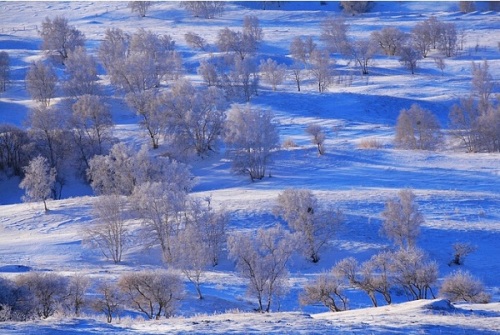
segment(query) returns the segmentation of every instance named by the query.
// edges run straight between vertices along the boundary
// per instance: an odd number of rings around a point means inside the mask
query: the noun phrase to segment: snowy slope
[[[314,83],[306,84],[299,93],[291,80],[274,92],[263,86],[251,105],[273,110],[279,120],[281,139],[293,138],[298,147],[278,151],[270,171],[271,177],[255,183],[230,172],[230,164],[222,154],[193,162],[193,173],[199,180],[192,193],[199,197],[212,196],[213,206],[226,208],[231,214],[230,231],[270,226],[278,220],[270,213],[278,194],[289,187],[312,189],[322,202],[330,202],[344,211],[347,220],[323,254],[319,264],[313,265],[297,258],[291,266],[290,294],[280,303],[282,312],[262,315],[253,313],[254,301],[245,296],[245,287],[231,263],[225,259],[207,275],[202,287],[207,299],[198,301],[191,286],[187,285],[187,297],[176,319],[142,322],[137,314],[132,313],[108,326],[103,317],[92,314],[76,319],[57,317],[29,323],[0,323],[0,334],[150,334],[265,333],[316,334],[333,332],[353,334],[494,334],[500,332],[500,247],[500,155],[496,154],[467,154],[451,144],[436,152],[418,152],[395,150],[391,144],[398,112],[416,102],[436,113],[445,128],[449,107],[470,90],[470,61],[487,59],[496,82],[500,77],[500,55],[497,44],[500,28],[500,15],[482,4],[479,11],[468,14],[459,13],[456,2],[377,2],[371,13],[348,18],[353,36],[366,37],[371,31],[393,25],[408,31],[415,23],[434,15],[444,21],[457,23],[465,30],[467,38],[463,54],[447,61],[443,76],[431,59],[424,60],[413,77],[395,58],[378,57],[370,67],[370,76],[360,77],[358,71],[339,59],[337,65],[340,70],[353,73],[352,86],[335,85],[323,94],[316,93]],[[107,27],[118,27],[131,33],[141,27],[172,36],[183,55],[188,75],[197,80],[196,67],[201,57],[188,48],[182,36],[193,30],[213,44],[218,30],[227,27],[240,30],[243,15],[257,14],[265,35],[259,58],[271,57],[286,63],[290,41],[295,35],[312,36],[319,42],[319,23],[329,15],[341,13],[334,2],[322,7],[318,2],[288,2],[279,7],[272,5],[263,10],[260,2],[228,3],[222,17],[208,21],[190,17],[176,2],[156,3],[144,19],[131,15],[126,2],[0,2],[0,49],[8,52],[12,60],[12,81],[7,91],[0,94],[0,121],[22,126],[33,103],[25,90],[23,80],[30,62],[43,56],[39,49],[41,41],[36,31],[46,16],[63,15],[87,36],[89,51],[94,53]],[[389,245],[379,234],[381,214],[386,201],[403,188],[413,188],[426,220],[418,244],[439,264],[440,279],[456,269],[447,265],[451,258],[451,245],[456,242],[471,242],[479,247],[462,266],[483,281],[495,301],[487,305],[460,305],[453,308],[440,300],[403,303],[406,297],[395,297],[397,304],[374,309],[365,295],[352,292],[349,311],[333,314],[321,306],[300,307],[297,297],[304,283],[346,256],[354,256],[361,262]],[[145,251],[139,247],[129,250],[122,265],[114,265],[81,245],[82,229],[92,220],[91,207],[95,199],[88,188],[75,180],[63,190],[64,199],[49,202],[50,212],[45,214],[40,204],[23,204],[17,178],[0,180],[0,275],[11,277],[28,270],[46,270],[69,274],[80,271],[94,278],[113,279],[125,271],[163,266],[155,250]],[[116,126],[115,133],[121,140],[136,143],[145,141],[135,116],[117,96],[110,99]],[[312,121],[327,128],[326,155],[319,157],[304,130]],[[359,150],[358,145],[363,139],[378,139],[384,147],[377,150]]]

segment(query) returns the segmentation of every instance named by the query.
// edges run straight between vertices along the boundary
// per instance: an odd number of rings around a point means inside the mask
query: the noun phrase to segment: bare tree
[[[129,244],[129,231],[126,224],[127,214],[127,200],[119,195],[109,195],[99,197],[98,201],[95,202],[93,207],[95,220],[90,226],[85,228],[85,241],[90,247],[97,248],[107,259],[111,259],[115,264],[121,262],[123,253],[127,248]]]
[[[61,310],[61,306],[60,302],[63,301],[67,294],[68,284],[68,279],[54,273],[46,272],[29,272],[31,273],[24,274],[16,278],[17,285],[30,291],[33,295],[33,302],[37,316],[45,319],[53,315],[56,311]]]
[[[247,291],[249,295],[253,295],[257,298],[258,304],[257,312],[270,312],[273,301],[284,295],[287,290],[288,272],[287,265],[293,253],[294,236],[278,225],[271,228],[257,230],[256,234],[250,233],[236,233],[229,236],[228,241],[229,258],[236,262],[236,267],[243,277],[249,280]]]
[[[464,301],[470,303],[487,303],[491,301],[491,296],[485,292],[483,283],[466,271],[460,270],[446,277],[441,285],[440,294],[441,295],[452,302]]]
[[[371,39],[376,42],[386,55],[391,56],[395,56],[398,52],[400,47],[405,44],[409,36],[405,33],[399,29],[395,27],[385,27],[379,31],[375,31],[371,33]]]
[[[257,49],[258,44],[263,40],[264,36],[263,30],[260,26],[260,23],[258,17],[254,15],[246,15],[243,19],[243,35],[248,39],[250,44],[253,44]]]
[[[267,167],[270,162],[272,151],[279,147],[279,135],[277,125],[273,119],[272,112],[252,109],[248,104],[246,107],[234,106],[230,111],[225,126],[225,142],[230,148],[229,153],[233,161],[233,170],[250,175],[251,181],[264,178]]]
[[[65,63],[65,70],[67,78],[63,83],[63,88],[68,95],[75,97],[86,94],[92,95],[96,95],[100,94],[100,90],[98,82],[97,60],[91,55],[87,54],[86,50],[82,47],[78,47],[69,53]]]
[[[459,8],[462,13],[468,13],[472,12],[476,10],[475,7],[474,1],[459,1]]]
[[[218,70],[216,65],[211,59],[207,60],[205,59],[200,62],[200,65],[197,70],[198,74],[201,75],[206,85],[210,87],[211,86],[221,86]]]
[[[343,219],[342,214],[339,210],[333,210],[329,208],[321,208],[318,204],[317,199],[310,190],[301,190],[287,189],[278,195],[278,204],[274,210],[275,215],[282,217],[288,224],[291,230],[298,233],[301,237],[301,242],[298,246],[299,250],[315,264],[321,259],[319,253],[322,248],[334,235]]]
[[[435,56],[434,59],[434,61],[436,65],[441,71],[442,75],[444,74],[444,70],[446,67],[446,61],[445,63],[444,57],[440,56]]]
[[[57,76],[52,66],[48,64],[46,66],[42,61],[38,61],[31,64],[26,76],[25,80],[28,91],[34,100],[38,101],[44,106],[50,105],[50,101],[55,95],[57,79]]]
[[[87,304],[87,300],[86,295],[88,289],[90,285],[90,281],[89,277],[79,273],[72,275],[69,279],[67,290],[67,295],[65,299],[66,308],[71,311],[71,313],[78,317],[79,317],[82,310]]]
[[[12,174],[18,176],[22,175],[22,168],[28,164],[30,155],[30,151],[29,144],[30,140],[27,131],[12,125],[4,124],[0,124],[0,169],[7,173],[8,176]]]
[[[103,280],[97,286],[96,290],[99,295],[92,303],[92,309],[96,311],[104,313],[106,317],[108,323],[111,323],[114,315],[117,315],[122,308],[121,306],[123,302],[123,296],[120,291],[117,285]]]
[[[248,102],[252,96],[257,94],[257,89],[259,81],[258,71],[258,67],[254,58],[250,57],[247,57],[243,59],[235,55],[233,65],[229,74],[230,83],[227,88],[233,91],[228,94],[230,96],[243,96],[246,102]]]
[[[332,312],[336,312],[343,311],[348,309],[348,299],[344,292],[345,287],[344,286],[341,279],[337,277],[331,272],[327,272],[321,274],[312,282],[304,286],[304,289],[299,298],[300,304],[305,305],[313,304],[320,302]]]
[[[57,15],[53,20],[47,17],[45,19],[42,23],[42,28],[39,33],[43,41],[42,45],[42,49],[47,51],[52,56],[58,56],[61,60],[63,64],[68,56],[69,52],[73,51],[77,47],[83,47],[85,42],[85,38],[84,34],[73,26],[70,26],[67,19]]]
[[[312,137],[311,139],[312,143],[316,145],[317,146],[318,154],[322,156],[325,152],[324,143],[326,136],[321,126],[317,124],[310,124],[306,129],[306,133],[310,135]]]
[[[136,12],[140,17],[145,17],[149,9],[153,4],[153,2],[149,1],[130,1],[127,6],[131,9],[132,13]]]
[[[317,45],[315,44],[313,40],[310,36],[303,39],[297,36],[298,37],[294,37],[290,45],[290,53],[292,57],[296,62],[301,62],[304,66],[310,62],[311,55],[314,50],[316,50]]]
[[[218,15],[220,16],[224,11],[225,3],[224,1],[182,1],[180,5],[190,12],[194,17],[200,17],[208,19],[211,19]]]
[[[45,211],[48,211],[46,201],[51,198],[56,179],[56,172],[55,168],[51,168],[47,159],[41,156],[38,156],[30,161],[29,165],[24,170],[25,176],[19,185],[19,187],[25,190],[25,195],[22,200],[28,202],[37,201],[43,201]]]
[[[467,152],[473,152],[478,151],[482,148],[479,139],[480,136],[478,130],[479,127],[480,109],[476,104],[472,95],[464,98],[460,99],[459,104],[454,104],[451,109],[449,115],[451,133],[460,140],[466,148]]]
[[[416,104],[413,104],[409,110],[402,109],[399,114],[396,126],[395,142],[397,147],[402,149],[433,150],[442,142],[442,137],[441,128],[437,119],[432,112],[423,108]]]
[[[397,198],[386,201],[385,210],[381,213],[384,220],[381,232],[395,243],[398,247],[404,249],[412,248],[416,245],[416,240],[420,233],[420,227],[425,221],[423,216],[415,200],[416,196],[410,189],[400,190]]]
[[[0,54],[0,92],[6,91],[6,86],[9,80],[10,74],[10,61],[9,54],[5,51],[1,51]]]
[[[172,272],[160,271],[143,271],[139,272],[122,274],[118,284],[128,304],[142,313],[149,319],[154,319],[159,320],[163,315],[167,318],[173,316],[176,310],[178,301],[182,299],[184,288],[181,278],[176,274]]]

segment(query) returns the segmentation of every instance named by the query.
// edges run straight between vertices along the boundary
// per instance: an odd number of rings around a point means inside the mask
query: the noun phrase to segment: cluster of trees
[[[313,281],[305,286],[300,299],[302,304],[308,304],[321,303],[330,310],[336,312],[348,309],[348,297],[345,290],[352,288],[362,291],[367,295],[375,308],[379,305],[378,297],[382,297],[387,304],[391,304],[394,291],[401,290],[410,300],[423,299],[435,296],[432,287],[436,285],[438,277],[438,267],[436,262],[429,259],[425,252],[416,246],[416,241],[419,235],[421,225],[426,222],[415,200],[415,194],[410,190],[401,190],[396,198],[388,201],[382,214],[384,220],[381,229],[382,234],[393,242],[395,249],[391,251],[383,251],[376,254],[361,264],[353,257],[342,259],[329,271],[321,274]],[[440,294],[452,301],[464,300],[470,302],[482,303],[489,302],[490,298],[480,281],[465,271],[457,271],[444,279],[440,289]],[[456,252],[454,258],[460,265],[460,259],[471,251],[468,244],[462,243],[454,248]]]
[[[492,99],[494,83],[486,60],[482,64],[472,63],[472,87],[470,95],[462,98],[458,104],[453,105],[449,113],[450,132],[453,137],[459,140],[468,152],[500,152],[500,104]],[[436,150],[444,141],[442,130],[436,116],[430,111],[421,107],[417,104],[413,104],[409,110],[401,109],[396,125],[395,144],[398,148],[414,150]]]
[[[0,277],[0,321],[27,321],[37,319],[45,319],[56,314],[61,314],[71,316],[80,316],[82,312],[94,311],[104,314],[109,323],[125,308],[134,309],[142,314],[148,319],[156,319],[173,316],[178,307],[178,302],[183,298],[184,288],[181,278],[176,272],[170,271],[151,270],[123,274],[119,277],[117,282],[101,281],[93,282],[90,277],[78,273],[70,276],[65,276],[49,272],[31,272],[18,276],[12,280]],[[96,286],[94,294],[89,294],[92,286]]]

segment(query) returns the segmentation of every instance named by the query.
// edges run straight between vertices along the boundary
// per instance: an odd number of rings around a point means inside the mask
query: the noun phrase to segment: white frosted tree
[[[402,249],[407,249],[415,247],[417,239],[420,233],[420,226],[426,222],[415,200],[416,198],[415,194],[409,189],[398,191],[398,197],[390,200],[386,202],[385,209],[382,213],[384,220],[381,232],[395,243],[396,246]]]
[[[408,35],[398,28],[390,26],[392,27],[385,27],[379,31],[375,31],[371,33],[371,38],[380,48],[386,55],[391,56],[395,56],[398,52],[400,47],[405,44],[405,43],[409,37]]]
[[[299,298],[301,304],[306,305],[315,304],[319,302],[329,309],[330,311],[335,312],[343,311],[348,309],[348,299],[344,291],[346,287],[341,279],[330,271],[322,273],[313,281],[305,285],[302,293]]]
[[[349,26],[343,18],[339,17],[327,17],[321,24],[321,39],[325,44],[329,52],[334,53],[343,53],[345,47],[348,42],[347,35],[348,29],[349,31]]]
[[[76,97],[87,94],[92,95],[96,95],[100,94],[100,90],[98,82],[99,78],[98,77],[97,61],[92,55],[88,54],[83,47],[78,47],[69,53],[65,63],[66,79],[62,85],[66,93],[71,96]]]
[[[421,107],[417,104],[413,104],[410,109],[405,109],[401,110],[397,120],[395,139],[395,143],[398,148],[413,150],[435,150],[442,142],[442,134],[440,125],[435,115],[430,111]]]
[[[322,128],[320,125],[316,124],[310,124],[306,129],[306,133],[311,136],[311,140],[313,144],[317,146],[318,153],[319,155],[323,155],[325,153],[324,142],[326,138],[326,134],[324,133]]]
[[[73,128],[73,136],[76,146],[80,152],[80,156],[85,165],[85,169],[89,167],[89,160],[95,155],[100,155],[105,153],[110,148],[112,141],[112,128],[114,124],[112,118],[108,105],[99,96],[87,95],[80,96],[72,106],[73,111],[70,122]]]
[[[46,107],[50,105],[50,101],[55,96],[57,80],[57,76],[52,66],[48,64],[46,66],[42,61],[38,61],[31,64],[26,76],[25,80],[27,89],[33,99],[37,101]]]
[[[183,299],[184,287],[182,281],[179,275],[170,271],[144,271],[122,274],[119,280],[118,286],[123,294],[124,302],[131,307],[142,313],[149,319],[159,320],[163,316],[167,318],[173,316],[177,308],[178,302]]]
[[[400,63],[410,70],[413,75],[417,67],[418,61],[422,60],[422,52],[417,49],[413,43],[407,43],[409,44],[402,45],[399,49],[398,54]]]
[[[234,233],[228,237],[228,242],[229,258],[236,262],[236,267],[242,276],[248,280],[248,285],[247,290],[248,294],[255,297],[258,302],[257,312],[270,312],[273,301],[278,299],[286,293],[288,289],[288,271],[287,266],[294,250],[295,237],[279,225],[274,227],[266,229],[261,228],[255,233]]]
[[[126,224],[127,214],[127,200],[123,197],[119,195],[105,195],[99,197],[93,206],[95,221],[88,226],[85,230],[86,243],[93,248],[97,248],[107,259],[111,259],[115,264],[121,262],[123,253],[127,248],[129,244],[129,231]]]
[[[51,198],[56,179],[56,172],[55,168],[51,168],[47,159],[41,156],[38,156],[30,161],[29,165],[24,169],[25,175],[19,186],[21,188],[25,190],[25,196],[23,197],[23,201],[28,202],[39,201],[43,202],[45,211],[48,211],[46,201]]]
[[[271,112],[258,109],[253,109],[248,105],[244,107],[235,106],[230,110],[225,126],[225,142],[229,148],[229,154],[233,161],[232,166],[235,171],[249,175],[252,181],[264,178],[273,150],[279,148],[279,134],[278,129]]]
[[[149,9],[154,3],[155,2],[149,1],[129,1],[128,6],[131,10],[133,13],[137,13],[140,17],[145,17]]]
[[[53,19],[46,17],[42,24],[40,35],[43,41],[42,45],[42,49],[47,51],[52,56],[56,56],[61,59],[62,63],[65,63],[69,53],[79,47],[84,46],[85,40],[84,34],[73,26],[69,25],[68,21],[65,17],[57,16]]]
[[[440,289],[440,295],[452,302],[464,301],[468,303],[487,303],[491,301],[491,296],[486,293],[483,283],[477,278],[472,275],[467,271],[459,270],[446,277],[443,282]]]
[[[323,247],[334,235],[343,219],[342,214],[339,210],[335,210],[328,208],[322,208],[318,203],[317,199],[310,190],[305,190],[287,189],[278,195],[278,203],[274,210],[275,215],[279,216],[285,220],[292,231],[301,235],[300,242],[297,247],[307,258],[316,264],[320,259],[320,251]]]
[[[334,59],[330,57],[329,53],[325,50],[314,50],[311,54],[311,65],[310,70],[311,76],[315,79],[318,88],[318,92],[325,92],[328,87],[333,83],[334,71],[333,73]]]
[[[272,86],[273,91],[276,91],[277,86],[283,83],[286,73],[286,66],[282,64],[279,64],[275,61],[269,58],[265,61],[261,60],[260,64],[259,69],[265,82]]]

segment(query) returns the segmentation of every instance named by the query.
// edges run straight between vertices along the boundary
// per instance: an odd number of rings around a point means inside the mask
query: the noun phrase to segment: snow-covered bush
[[[441,286],[440,293],[442,296],[453,302],[464,301],[471,303],[488,303],[491,299],[490,295],[487,294],[481,281],[470,274],[469,272],[460,270],[445,278]]]

